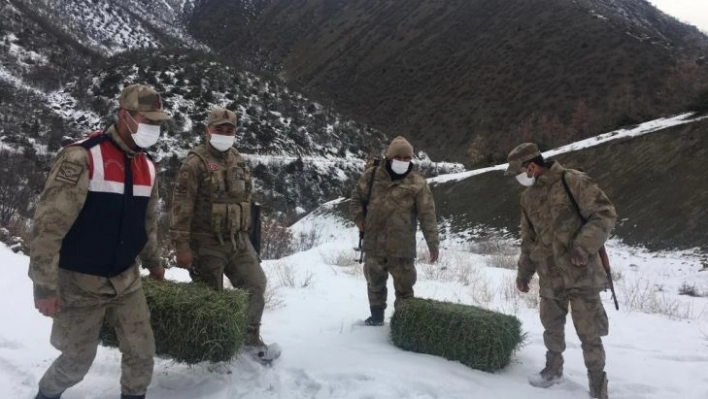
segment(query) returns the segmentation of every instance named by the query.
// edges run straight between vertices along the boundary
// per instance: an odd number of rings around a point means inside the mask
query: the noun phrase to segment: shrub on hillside
[[[265,260],[278,259],[292,254],[294,237],[292,232],[284,225],[275,220],[268,218],[262,218],[261,243],[261,250],[260,257]]]
[[[206,361],[213,362],[229,361],[238,353],[246,336],[246,314],[248,302],[248,293],[242,290],[232,289],[217,292],[201,284],[160,281],[143,278],[143,286],[151,314],[151,323],[155,337],[157,355],[188,364],[194,364]],[[118,341],[114,329],[106,322],[101,329],[100,342],[105,346],[118,347]]]
[[[490,372],[502,369],[510,363],[512,356],[524,339],[521,329],[521,322],[515,317],[472,306],[416,298],[401,302],[391,320],[391,336],[393,344],[405,350],[439,356],[454,361],[458,361],[472,368]]]
[[[700,114],[704,114],[708,113],[708,87],[699,92],[691,103],[688,108],[689,111],[695,112]]]

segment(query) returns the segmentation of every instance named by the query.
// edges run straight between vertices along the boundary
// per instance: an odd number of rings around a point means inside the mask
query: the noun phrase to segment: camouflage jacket
[[[439,250],[439,236],[433,196],[426,180],[415,169],[400,180],[392,180],[384,164],[367,169],[358,181],[351,194],[351,212],[356,222],[365,221],[364,249],[369,256],[387,256],[405,258],[416,258],[416,233],[418,220],[420,223],[422,232],[430,250]],[[375,171],[371,197],[367,199],[369,180]],[[364,219],[364,209],[362,205],[368,201],[366,218]]]
[[[565,168],[556,161],[550,168],[538,178],[535,184],[525,190],[521,199],[521,253],[518,264],[518,279],[523,282],[528,282],[537,271],[539,277],[541,296],[552,297],[558,292],[569,289],[580,289],[594,291],[604,289],[607,282],[605,274],[598,252],[609,236],[617,218],[615,208],[603,191],[586,174]],[[587,266],[573,266],[570,261],[570,252],[577,247],[589,255]],[[564,189],[561,178],[564,172],[569,188],[588,223],[583,224]]]
[[[223,153],[206,144],[202,144],[190,152],[179,170],[173,194],[170,224],[170,235],[177,252],[190,250],[190,239],[217,239],[221,242],[231,241],[235,247],[238,233],[248,231],[251,224],[252,179],[250,168],[237,150],[232,148]]]
[[[70,146],[61,150],[54,161],[34,215],[30,253],[30,262],[29,275],[34,284],[35,298],[39,299],[58,294],[58,270],[59,258],[63,240],[81,213],[89,190],[89,158],[87,150],[80,146]],[[140,255],[143,265],[150,269],[160,266],[157,238],[158,204],[158,185],[156,176],[148,204],[145,223],[148,241]],[[132,267],[125,272],[109,279],[118,293],[135,286],[134,280],[140,276],[137,267]],[[95,286],[101,285],[98,280],[107,278],[75,272],[69,272],[80,276],[82,287],[89,291]],[[112,125],[106,132],[122,150],[132,157],[137,153],[126,146]]]

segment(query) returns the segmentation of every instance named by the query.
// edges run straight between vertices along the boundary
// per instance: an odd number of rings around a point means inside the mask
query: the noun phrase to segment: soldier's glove
[[[570,260],[573,265],[578,266],[585,266],[588,261],[588,257],[589,257],[587,252],[581,248],[576,246],[573,249],[570,254]]]

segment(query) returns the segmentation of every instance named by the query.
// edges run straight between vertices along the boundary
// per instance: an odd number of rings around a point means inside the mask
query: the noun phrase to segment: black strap
[[[78,144],[87,150],[88,150],[108,139],[110,139],[108,135],[104,133],[101,134],[93,137],[91,137]]]
[[[564,170],[562,174],[562,182],[564,189],[572,204],[578,215],[584,224],[587,223],[587,219],[582,215],[580,208],[577,202],[571,192],[567,183],[566,178],[566,172],[568,172]]]

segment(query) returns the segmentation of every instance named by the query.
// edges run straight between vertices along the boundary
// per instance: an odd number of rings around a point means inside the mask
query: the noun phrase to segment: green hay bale
[[[521,330],[521,322],[515,317],[472,306],[417,298],[401,301],[391,320],[391,337],[393,344],[404,350],[440,356],[453,361],[458,361],[472,368],[490,372],[500,370],[509,364],[513,354],[525,338]]]
[[[235,289],[216,291],[202,284],[158,281],[143,277],[143,286],[151,315],[151,323],[155,336],[157,356],[168,358],[187,364],[194,364],[206,361],[213,362],[229,361],[237,354],[246,337],[248,295],[246,291]],[[104,321],[100,336],[101,343],[106,346],[118,347],[118,341],[113,327]]]

